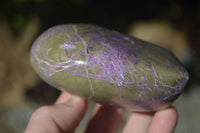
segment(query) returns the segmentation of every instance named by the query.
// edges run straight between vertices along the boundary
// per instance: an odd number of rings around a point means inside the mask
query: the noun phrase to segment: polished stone
[[[101,103],[121,106],[133,111],[155,111],[163,109],[171,105],[176,98],[181,94],[189,78],[188,73],[177,59],[170,51],[155,45],[115,31],[92,25],[82,24],[69,24],[67,25],[60,25],[52,27],[39,36],[32,46],[31,55],[31,60],[33,67],[43,80],[60,90],[64,90],[74,94],[88,98]]]

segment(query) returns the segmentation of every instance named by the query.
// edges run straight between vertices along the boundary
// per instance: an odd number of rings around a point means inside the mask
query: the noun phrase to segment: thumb
[[[63,103],[59,103],[54,105],[48,106],[43,106],[37,109],[33,114],[25,131],[25,133],[57,133],[66,132],[70,133],[74,131],[75,129],[79,124],[86,111],[87,107],[87,101],[78,97],[72,96],[72,97],[68,95],[67,102]],[[62,94],[60,98],[59,96],[59,99],[65,99],[62,97],[66,96]]]

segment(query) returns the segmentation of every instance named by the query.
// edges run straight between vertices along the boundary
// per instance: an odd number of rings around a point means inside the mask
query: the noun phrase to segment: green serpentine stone
[[[112,104],[127,108],[133,111],[155,111],[163,109],[169,106],[182,92],[189,78],[188,73],[177,59],[172,53],[165,49],[152,44],[118,32],[92,25],[82,24],[71,24],[67,25],[60,25],[50,28],[37,38],[32,47],[31,54],[31,62],[33,67],[43,80],[58,89],[67,91],[74,94],[88,98],[101,103]]]

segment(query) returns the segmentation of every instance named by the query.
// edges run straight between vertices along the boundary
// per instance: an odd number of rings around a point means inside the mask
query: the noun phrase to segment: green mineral
[[[84,24],[70,24],[66,25],[60,25],[52,27],[39,36],[32,46],[31,55],[31,62],[33,67],[43,80],[58,89],[62,90],[105,104],[112,104],[127,108],[133,111],[155,111],[163,109],[171,105],[176,98],[181,94],[189,78],[187,71],[172,53],[165,49],[155,45],[115,31],[92,25]]]

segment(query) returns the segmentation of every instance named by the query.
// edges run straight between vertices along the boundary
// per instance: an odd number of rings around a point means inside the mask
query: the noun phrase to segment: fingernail
[[[125,110],[121,108],[117,108],[116,110],[119,114],[123,114]]]
[[[65,102],[65,104],[70,105],[72,105],[78,101],[82,100],[81,99],[80,97],[76,96],[72,96],[70,99]]]

